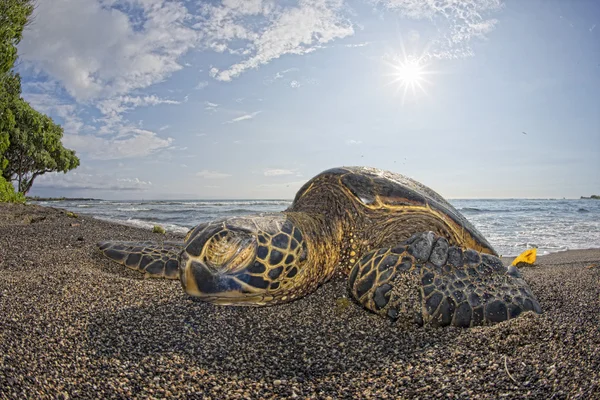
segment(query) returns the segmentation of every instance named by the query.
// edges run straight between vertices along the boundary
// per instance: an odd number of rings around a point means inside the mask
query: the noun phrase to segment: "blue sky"
[[[40,0],[34,18],[19,47],[24,98],[65,127],[64,145],[77,151],[82,166],[66,174],[48,174],[36,180],[30,195],[91,197],[113,199],[262,198],[292,198],[302,183],[324,169],[345,165],[365,165],[399,172],[422,182],[448,198],[571,197],[600,193],[600,31],[600,4],[593,1],[408,0],[202,1],[130,0]],[[405,65],[415,66],[413,74],[407,76]]]

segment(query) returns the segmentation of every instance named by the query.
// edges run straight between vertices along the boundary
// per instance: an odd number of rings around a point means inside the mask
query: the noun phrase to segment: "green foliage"
[[[28,21],[29,17],[33,11],[33,0],[0,0],[0,74],[6,74],[13,66],[17,57],[17,44],[21,41],[23,30]]]
[[[67,211],[66,214],[68,217],[72,218],[76,218],[80,217],[75,213],[70,211]]]
[[[24,99],[19,99],[8,106],[15,117],[15,124],[13,129],[9,130],[9,145],[5,152],[4,157],[9,161],[2,174],[7,181],[16,181],[20,193],[26,194],[30,189],[36,177],[48,172],[66,172],[79,166],[79,160],[75,155],[75,151],[64,148],[61,141],[64,130],[49,117],[36,111]]]
[[[21,92],[20,77],[11,70],[17,58],[17,45],[21,39],[25,27],[33,10],[33,0],[0,0],[0,176],[2,176],[2,199],[7,198],[14,192],[11,182],[16,181],[18,192],[24,195],[29,191],[36,177],[47,172],[66,172],[77,167],[80,163],[74,151],[64,148],[61,142],[63,131],[51,118],[34,110],[29,104],[20,97]]]
[[[0,202],[21,203],[25,203],[25,196],[20,193],[16,193],[12,184],[8,182],[0,175]]]
[[[14,127],[15,122],[14,118],[8,106],[15,100],[19,98],[21,92],[19,76],[10,71],[14,65],[17,58],[17,45],[21,40],[23,31],[33,10],[33,0],[0,0],[0,173],[6,166],[8,161],[2,157],[3,153],[9,147],[9,136],[8,131]]]
[[[4,153],[9,145],[9,131],[15,128],[16,120],[10,106],[19,99],[21,88],[19,75],[8,72],[10,73],[0,74],[0,173],[7,165],[8,161],[3,156]]]
[[[166,232],[164,228],[158,225],[154,225],[153,229],[153,233],[165,234]]]

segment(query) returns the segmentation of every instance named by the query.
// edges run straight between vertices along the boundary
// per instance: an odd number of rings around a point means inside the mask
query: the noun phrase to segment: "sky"
[[[394,171],[416,179],[448,198],[576,198],[600,193],[600,25],[600,2],[548,0],[302,0],[298,1],[242,0],[204,1],[162,0],[40,0],[18,50],[24,98],[64,127],[63,145],[76,151],[82,165],[66,174],[49,173],[37,179],[29,195],[131,199],[291,199],[303,183],[325,169],[341,166],[362,165]]]

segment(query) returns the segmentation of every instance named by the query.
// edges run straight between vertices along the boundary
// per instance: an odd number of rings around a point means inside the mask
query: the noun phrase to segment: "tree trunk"
[[[38,171],[32,174],[31,178],[28,180],[24,186],[25,186],[24,191],[22,191],[23,195],[27,195],[27,194],[30,190],[33,184],[35,178],[38,176],[48,172],[51,172],[51,170],[41,170],[43,171]]]

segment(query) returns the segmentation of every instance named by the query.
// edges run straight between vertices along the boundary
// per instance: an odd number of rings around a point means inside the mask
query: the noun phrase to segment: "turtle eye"
[[[204,254],[205,262],[213,268],[218,269],[222,272],[233,272],[238,270],[244,268],[249,259],[254,257],[256,246],[252,244],[255,243],[253,236],[245,232],[221,231],[213,236],[206,244],[204,250]]]

